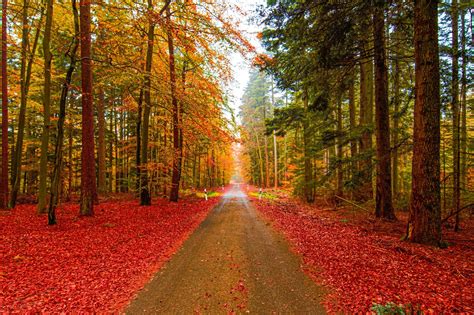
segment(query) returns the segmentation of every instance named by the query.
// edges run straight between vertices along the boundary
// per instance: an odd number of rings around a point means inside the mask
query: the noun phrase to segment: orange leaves
[[[252,64],[257,67],[262,68],[264,68],[273,64],[274,62],[273,58],[266,54],[258,54],[253,60]]]

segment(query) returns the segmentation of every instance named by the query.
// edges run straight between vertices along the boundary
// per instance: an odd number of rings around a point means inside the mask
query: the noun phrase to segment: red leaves
[[[400,235],[384,235],[372,232],[358,226],[338,222],[333,218],[324,218],[311,215],[301,207],[293,211],[287,211],[288,205],[255,200],[256,207],[275,223],[276,227],[283,231],[293,245],[294,249],[302,255],[305,263],[309,266],[308,273],[317,281],[331,288],[331,292],[326,298],[326,306],[329,312],[369,312],[373,303],[382,304],[392,302],[405,305],[409,304],[428,313],[455,312],[473,313],[474,298],[473,271],[473,247],[462,244],[452,246],[447,249],[438,249],[400,241]]]
[[[58,212],[58,226],[48,227],[44,217],[35,215],[35,207],[31,205],[21,205],[14,210],[12,215],[0,217],[0,313],[13,311],[22,312],[59,312],[63,311],[90,312],[116,311],[124,307],[133,296],[177,249],[205,217],[217,200],[217,198],[207,202],[201,200],[189,201],[185,200],[175,204],[158,199],[152,207],[138,207],[136,201],[104,203],[96,207],[95,218],[77,218],[78,209],[77,205],[65,205]]]

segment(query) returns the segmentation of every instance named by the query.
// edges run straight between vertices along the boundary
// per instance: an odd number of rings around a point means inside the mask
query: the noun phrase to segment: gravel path
[[[210,313],[214,314],[239,313],[272,314],[321,314],[326,312],[320,303],[324,294],[324,290],[307,277],[300,269],[300,259],[291,252],[286,241],[269,226],[256,212],[244,193],[235,187],[224,195],[221,201],[175,256],[160,270],[124,311],[128,314],[157,313],[173,314]]]

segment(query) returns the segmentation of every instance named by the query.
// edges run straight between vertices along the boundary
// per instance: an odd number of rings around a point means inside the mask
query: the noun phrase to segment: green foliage
[[[278,199],[278,196],[269,192],[264,192],[261,194],[261,198],[265,199],[274,200]],[[249,195],[255,197],[259,198],[260,197],[260,193],[258,192],[250,192]]]
[[[405,308],[403,305],[397,305],[394,303],[390,302],[384,305],[374,303],[371,309],[373,311],[378,315],[406,315]]]

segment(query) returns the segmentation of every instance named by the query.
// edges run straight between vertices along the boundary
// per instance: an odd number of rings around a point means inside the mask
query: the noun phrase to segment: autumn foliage
[[[465,238],[472,239],[472,231],[462,236],[448,235],[447,239],[452,240],[452,246],[444,250],[401,241],[399,232],[390,233],[386,225],[381,231],[374,231],[372,223],[357,220],[353,222],[348,218],[338,217],[333,209],[323,209],[295,203],[290,201],[278,201],[254,200],[256,207],[263,215],[274,223],[275,227],[283,232],[292,245],[293,249],[303,256],[305,270],[314,280],[328,287],[329,292],[325,299],[325,306],[329,312],[358,313],[370,312],[374,304],[385,305],[391,302],[410,310],[420,310],[426,313],[472,313],[474,302],[474,286],[472,282],[474,247]]]
[[[116,311],[124,307],[134,295],[175,251],[206,216],[208,212],[217,202],[217,197],[206,201],[202,199],[185,199],[176,204],[159,199],[150,207],[138,207],[136,200],[119,202],[105,202],[95,207],[95,217],[77,218],[78,204],[67,204],[58,209],[58,217],[62,224],[49,227],[45,225],[44,218],[35,214],[34,205],[20,205],[10,212],[0,212],[0,313],[9,312],[105,312]]]

